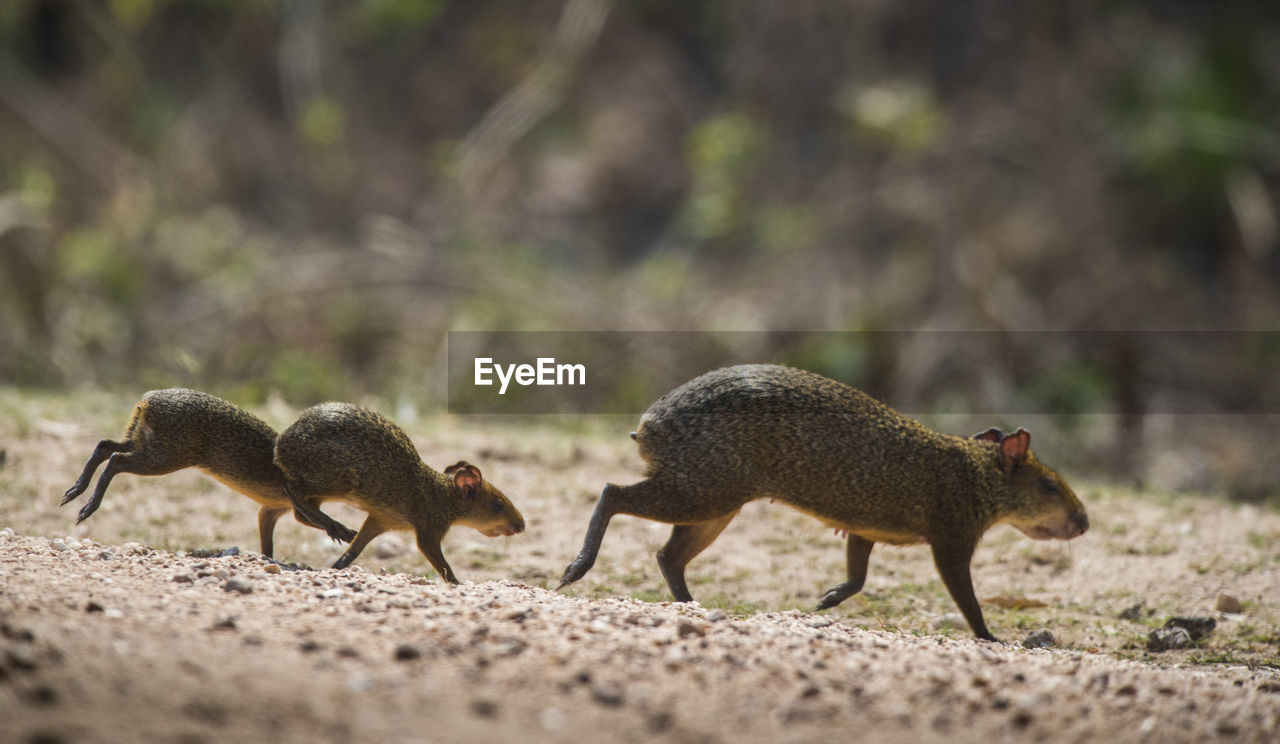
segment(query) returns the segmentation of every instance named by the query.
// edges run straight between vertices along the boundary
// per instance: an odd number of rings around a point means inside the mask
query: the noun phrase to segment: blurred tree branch
[[[549,47],[528,76],[490,108],[465,138],[459,164],[458,182],[465,197],[473,201],[481,197],[488,178],[514,145],[562,103],[573,79],[574,70],[581,58],[598,40],[611,8],[611,0],[566,0]]]

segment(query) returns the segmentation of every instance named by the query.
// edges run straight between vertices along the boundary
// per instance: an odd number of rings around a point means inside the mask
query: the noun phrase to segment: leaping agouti
[[[266,422],[225,400],[194,390],[176,388],[147,392],[135,406],[122,441],[100,440],[77,481],[63,496],[60,505],[69,503],[85,491],[101,462],[107,462],[91,497],[78,514],[77,524],[98,510],[108,485],[116,474],[163,475],[189,467],[197,467],[224,484],[261,504],[258,516],[261,551],[267,558],[273,555],[273,531],[278,518],[294,508],[284,491],[284,476],[272,462],[276,433]],[[356,532],[331,519],[325,528],[332,539],[350,542]],[[317,526],[296,512],[297,520],[310,526]]]
[[[689,561],[713,542],[746,501],[767,497],[788,504],[847,534],[847,581],[827,591],[816,609],[832,608],[863,588],[870,552],[877,541],[895,545],[928,542],[945,585],[978,638],[996,640],[986,626],[972,584],[969,562],[984,531],[998,523],[1009,523],[1034,539],[1072,539],[1088,529],[1086,510],[1062,478],[1029,451],[1030,434],[1024,430],[1005,435],[995,428],[970,438],[938,434],[849,386],[803,370],[773,365],[744,365],[715,370],[691,380],[656,401],[642,417],[634,438],[647,465],[647,479],[629,486],[607,485],[598,500],[580,555],[567,567],[558,589],[581,578],[592,567],[611,516],[624,513],[674,524],[670,539],[657,554],[658,565],[677,601],[692,601],[683,573]]]
[[[470,526],[490,537],[514,535],[524,530],[523,516],[500,491],[482,478],[479,468],[462,461],[439,473],[426,465],[403,430],[373,410],[345,403],[324,403],[308,409],[277,438],[275,461],[286,477],[286,490],[296,509],[319,524],[328,526],[333,520],[318,508],[323,501],[342,500],[362,509],[368,516],[347,550],[332,566],[340,569],[350,564],[375,536],[390,530],[414,530],[419,548],[444,581],[459,583],[441,550],[441,540],[453,523]]]

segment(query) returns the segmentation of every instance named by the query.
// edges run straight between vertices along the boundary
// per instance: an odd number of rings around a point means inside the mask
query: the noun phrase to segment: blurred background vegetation
[[[277,393],[293,404],[372,396],[443,408],[446,330],[1277,330],[1280,304],[1280,3],[1122,0],[1030,3],[984,0],[742,2],[665,0],[5,0],[0,18],[0,382],[23,388],[141,390],[183,383],[254,405]],[[853,351],[821,345],[771,354],[881,392],[942,401],[1016,390],[1047,410],[1099,410],[1099,397],[1116,413],[1102,428],[1056,417],[1059,443],[1076,443],[1073,459],[1115,473],[1261,498],[1276,495],[1275,416],[1144,416],[1139,351],[1124,346],[1031,380],[1018,376],[1035,344],[974,360],[943,343]],[[1265,343],[1235,390],[1243,401],[1275,398],[1277,347]],[[1241,363],[1185,350],[1188,366],[1218,380]]]

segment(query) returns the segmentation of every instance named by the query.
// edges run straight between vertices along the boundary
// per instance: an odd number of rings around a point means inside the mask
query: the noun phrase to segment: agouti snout
[[[462,461],[440,473],[425,465],[405,431],[373,410],[345,403],[325,403],[308,409],[276,441],[275,462],[286,477],[286,493],[299,513],[324,526],[334,521],[318,508],[323,501],[342,500],[366,512],[368,516],[346,551],[333,565],[340,569],[350,564],[376,535],[392,530],[414,530],[418,545],[437,572],[449,583],[459,583],[441,550],[441,540],[453,524],[467,525],[490,537],[515,535],[525,529],[523,516],[501,491],[484,479],[478,467]]]
[[[650,406],[633,437],[647,466],[647,479],[629,486],[607,485],[600,496],[579,555],[566,569],[560,588],[581,578],[592,567],[609,521],[614,514],[628,514],[674,524],[670,539],[657,555],[658,564],[677,601],[692,600],[684,576],[687,563],[713,542],[746,501],[767,497],[790,505],[847,534],[847,580],[825,593],[817,609],[833,607],[862,589],[873,544],[929,543],[943,582],[977,637],[992,640],[973,589],[969,563],[982,534],[996,523],[1007,522],[1035,539],[1072,539],[1088,530],[1086,510],[1062,478],[1036,458],[1029,448],[1031,434],[1021,429],[1007,435],[994,428],[969,438],[938,434],[847,385],[802,370],[772,365],[745,365],[711,371],[673,390]]]

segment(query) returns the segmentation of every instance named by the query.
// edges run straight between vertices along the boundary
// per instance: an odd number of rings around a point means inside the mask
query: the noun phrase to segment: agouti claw
[[[827,591],[820,600],[814,611],[822,611],[837,606],[854,593],[856,593],[844,584],[841,584]]]
[[[338,525],[326,532],[329,537],[336,542],[343,543],[350,543],[355,537],[356,533],[353,529]]]
[[[579,561],[575,560],[566,569],[558,585],[556,586],[555,591],[558,591],[566,586],[579,580],[587,571],[591,565],[582,566]]]

